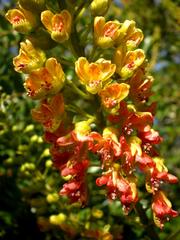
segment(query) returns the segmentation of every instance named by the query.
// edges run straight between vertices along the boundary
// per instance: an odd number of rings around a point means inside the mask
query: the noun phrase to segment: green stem
[[[89,119],[90,122],[95,122],[96,120],[97,119],[93,116],[84,111],[83,109],[78,107],[79,106],[69,104],[67,105],[65,105],[66,110],[69,111],[76,113],[78,113],[83,116]]]
[[[167,239],[168,240],[177,240],[178,238],[176,237],[180,236],[180,229],[178,229],[175,233],[171,234]]]
[[[59,7],[61,10],[66,9],[66,4],[65,0],[58,0],[58,3]]]
[[[141,223],[144,225],[146,233],[147,233],[148,237],[152,240],[160,240],[160,239],[155,230],[153,225],[151,224],[150,223],[148,218],[143,208],[142,207],[141,203],[137,203],[135,207],[135,209],[138,214],[140,218]]]
[[[75,41],[71,39],[75,37],[71,34],[71,37],[68,42],[68,46],[72,54],[76,59],[80,57],[81,55],[74,46],[73,41]]]
[[[93,45],[93,48],[89,57],[89,61],[93,61],[94,59],[97,47],[96,45]]]
[[[92,97],[89,95],[85,93],[76,86],[71,80],[67,79],[67,83],[72,89],[75,93],[79,95],[83,98],[87,100],[92,100]]]
[[[58,58],[59,62],[64,65],[70,66],[74,66],[74,63],[62,58]]]
[[[74,21],[76,21],[76,19],[80,13],[83,8],[87,3],[86,1],[82,1],[80,5],[78,7],[74,14],[73,19],[74,17]]]

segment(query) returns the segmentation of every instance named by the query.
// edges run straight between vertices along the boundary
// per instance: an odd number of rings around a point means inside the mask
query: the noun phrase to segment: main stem
[[[145,229],[146,233],[147,231],[147,236],[152,240],[160,240],[160,239],[154,228],[154,226],[150,223],[148,218],[143,208],[142,207],[141,203],[138,202],[135,207],[135,209],[138,214],[140,218],[141,223],[144,225]]]

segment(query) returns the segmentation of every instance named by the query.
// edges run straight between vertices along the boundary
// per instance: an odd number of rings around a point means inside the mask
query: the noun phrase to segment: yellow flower
[[[94,39],[96,44],[102,48],[108,48],[114,46],[116,40],[119,36],[119,30],[120,24],[119,22],[115,20],[116,21],[111,21],[105,22],[105,18],[100,16],[96,17],[95,16],[94,23]]]
[[[89,63],[87,59],[84,57],[80,57],[75,63],[75,69],[76,73],[80,79],[80,82],[86,86],[87,91],[93,94],[94,94],[98,93],[107,82],[114,73],[116,69],[116,65],[111,63],[111,61],[106,60],[102,58],[97,61],[94,63]]]
[[[61,11],[61,13],[57,14],[53,14],[50,10],[46,10],[41,13],[41,20],[43,24],[51,34],[51,38],[55,41],[61,43],[69,39],[70,34],[71,30],[71,26],[72,22],[71,14],[66,10]]]
[[[20,44],[20,48],[19,55],[17,56],[13,59],[13,63],[17,72],[30,73],[31,71],[36,69],[42,67],[46,59],[45,53],[40,49],[35,48],[29,40],[24,41],[26,42],[21,42]]]
[[[138,67],[142,65],[145,59],[145,54],[143,50],[139,49],[137,49],[133,51],[126,51],[126,47],[124,46],[120,46],[122,47],[117,48],[114,56],[114,62],[116,63],[116,67],[117,65],[116,71],[120,76],[123,80],[125,80],[133,75],[133,74]]]
[[[143,34],[141,30],[135,27],[135,22],[132,20],[126,20],[125,22],[121,24],[119,31],[119,35],[117,40],[116,41],[116,45],[118,46],[122,44],[124,44],[126,45],[128,50],[131,50],[137,47],[143,39]]]
[[[8,21],[12,24],[14,29],[19,32],[25,34],[31,32],[37,25],[37,20],[31,12],[26,10],[22,8],[18,9],[12,9],[7,12],[5,16]]]
[[[61,66],[57,61],[55,58],[50,58],[46,60],[45,67],[43,67],[38,69],[31,72],[29,76],[26,80],[24,84],[25,89],[28,91],[28,94],[31,98],[36,99],[42,99],[47,97],[53,95],[57,94],[61,89],[63,86],[65,78],[64,73]]]
[[[119,84],[117,83],[113,83],[107,86],[102,90],[101,90],[99,94],[101,98],[102,103],[105,107],[109,109],[109,108],[113,108],[117,106],[118,105],[119,107],[119,104],[124,98],[128,96],[130,86],[127,84],[123,83]]]

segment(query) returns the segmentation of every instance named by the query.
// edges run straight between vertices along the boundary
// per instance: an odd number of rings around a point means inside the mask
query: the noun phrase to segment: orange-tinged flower
[[[89,63],[87,59],[84,57],[80,57],[75,63],[75,69],[76,73],[80,79],[80,82],[86,86],[87,91],[93,94],[95,94],[99,92],[105,84],[109,81],[110,77],[114,74],[116,67],[116,65],[111,63],[111,61],[103,59],[103,58],[100,59],[94,63]]]
[[[143,39],[143,34],[141,30],[135,27],[135,22],[132,20],[126,20],[125,22],[121,24],[121,26],[119,30],[119,36],[117,40],[116,41],[116,45],[118,46],[122,44],[125,44],[128,50],[130,50],[136,48],[140,43]]]
[[[26,34],[32,31],[37,25],[37,20],[31,12],[26,10],[22,8],[18,9],[12,9],[7,12],[5,16],[6,16],[6,19],[12,24],[14,29],[19,32],[22,33]]]
[[[178,212],[173,210],[172,209],[172,205],[170,201],[168,200],[163,191],[158,191],[154,196],[152,206],[154,221],[157,226],[162,229],[164,225],[164,222],[169,221],[170,216],[171,217],[175,217],[178,216]]]
[[[159,188],[160,186],[163,182],[167,182],[173,184],[178,182],[178,178],[173,175],[169,173],[167,168],[164,164],[164,160],[162,158],[158,157],[154,157],[153,160],[155,164],[155,166],[149,170],[148,174],[146,176],[146,187],[147,191],[151,193],[155,193]]]
[[[119,22],[115,20],[116,21],[111,21],[105,22],[105,18],[101,16],[97,16],[99,17],[95,17],[94,22],[94,39],[96,44],[102,48],[108,48],[114,46],[115,42],[115,41],[119,36],[119,30],[120,24]]]
[[[52,132],[56,131],[62,121],[64,114],[64,103],[63,96],[59,94],[60,95],[56,95],[49,99],[43,100],[38,108],[33,109],[31,113],[32,113],[33,118],[38,122],[42,123],[46,131],[51,132]]]
[[[55,58],[50,58],[46,60],[45,67],[43,67],[38,69],[31,72],[29,76],[26,80],[24,84],[25,89],[28,91],[28,95],[32,98],[35,99],[42,99],[56,94],[60,91],[63,86],[65,79],[64,73],[61,66],[57,61]]]
[[[138,47],[138,46],[141,42],[142,41],[144,36],[143,37],[143,33],[141,29],[135,28],[134,31],[125,38],[126,44],[128,50],[131,50],[137,47]]]
[[[55,41],[61,43],[69,39],[70,34],[71,30],[71,26],[72,22],[71,14],[66,10],[61,11],[59,14],[53,14],[50,10],[46,10],[41,13],[41,20],[43,24],[51,34],[51,38]]]
[[[131,87],[130,88],[130,92],[129,94],[130,96],[134,101],[139,103],[139,102],[143,103],[147,101],[150,96],[152,95],[152,91],[151,90],[152,84],[154,80],[152,76],[144,76],[144,69],[139,68],[135,74],[130,78],[129,83]]]
[[[24,41],[26,42],[21,42],[20,44],[20,48],[19,55],[17,56],[13,59],[13,63],[17,72],[29,73],[34,70],[38,68],[42,67],[46,59],[45,53],[40,49],[35,48],[29,40]]]
[[[137,68],[141,66],[143,63],[145,59],[145,54],[143,50],[139,49],[137,49],[133,51],[127,51],[126,53],[126,47],[124,46],[120,46],[122,47],[117,48],[114,57],[114,61],[116,65],[117,66],[116,71],[120,76],[123,80],[125,80],[133,75],[133,74]]]
[[[102,90],[101,90],[99,94],[101,98],[102,104],[108,109],[110,109],[116,107],[116,106],[119,107],[119,103],[125,98],[128,96],[129,90],[130,85],[123,83],[119,84],[117,83],[113,83],[107,86]]]
[[[119,174],[119,170],[120,166],[119,164],[114,164],[114,166],[111,171],[109,171],[105,173],[100,177],[96,179],[96,184],[99,186],[106,185],[108,190],[108,195],[110,199],[114,200],[117,198],[119,198],[123,206],[123,209],[126,215],[130,211],[132,206],[136,203],[138,199],[136,183],[136,178],[133,176],[131,176],[127,178],[125,178]]]

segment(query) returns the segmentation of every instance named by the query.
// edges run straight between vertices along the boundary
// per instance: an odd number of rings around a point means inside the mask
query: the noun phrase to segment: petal
[[[51,32],[52,30],[52,19],[54,15],[50,10],[45,10],[47,11],[43,11],[41,14],[41,21],[43,24],[48,30],[49,31]]]

